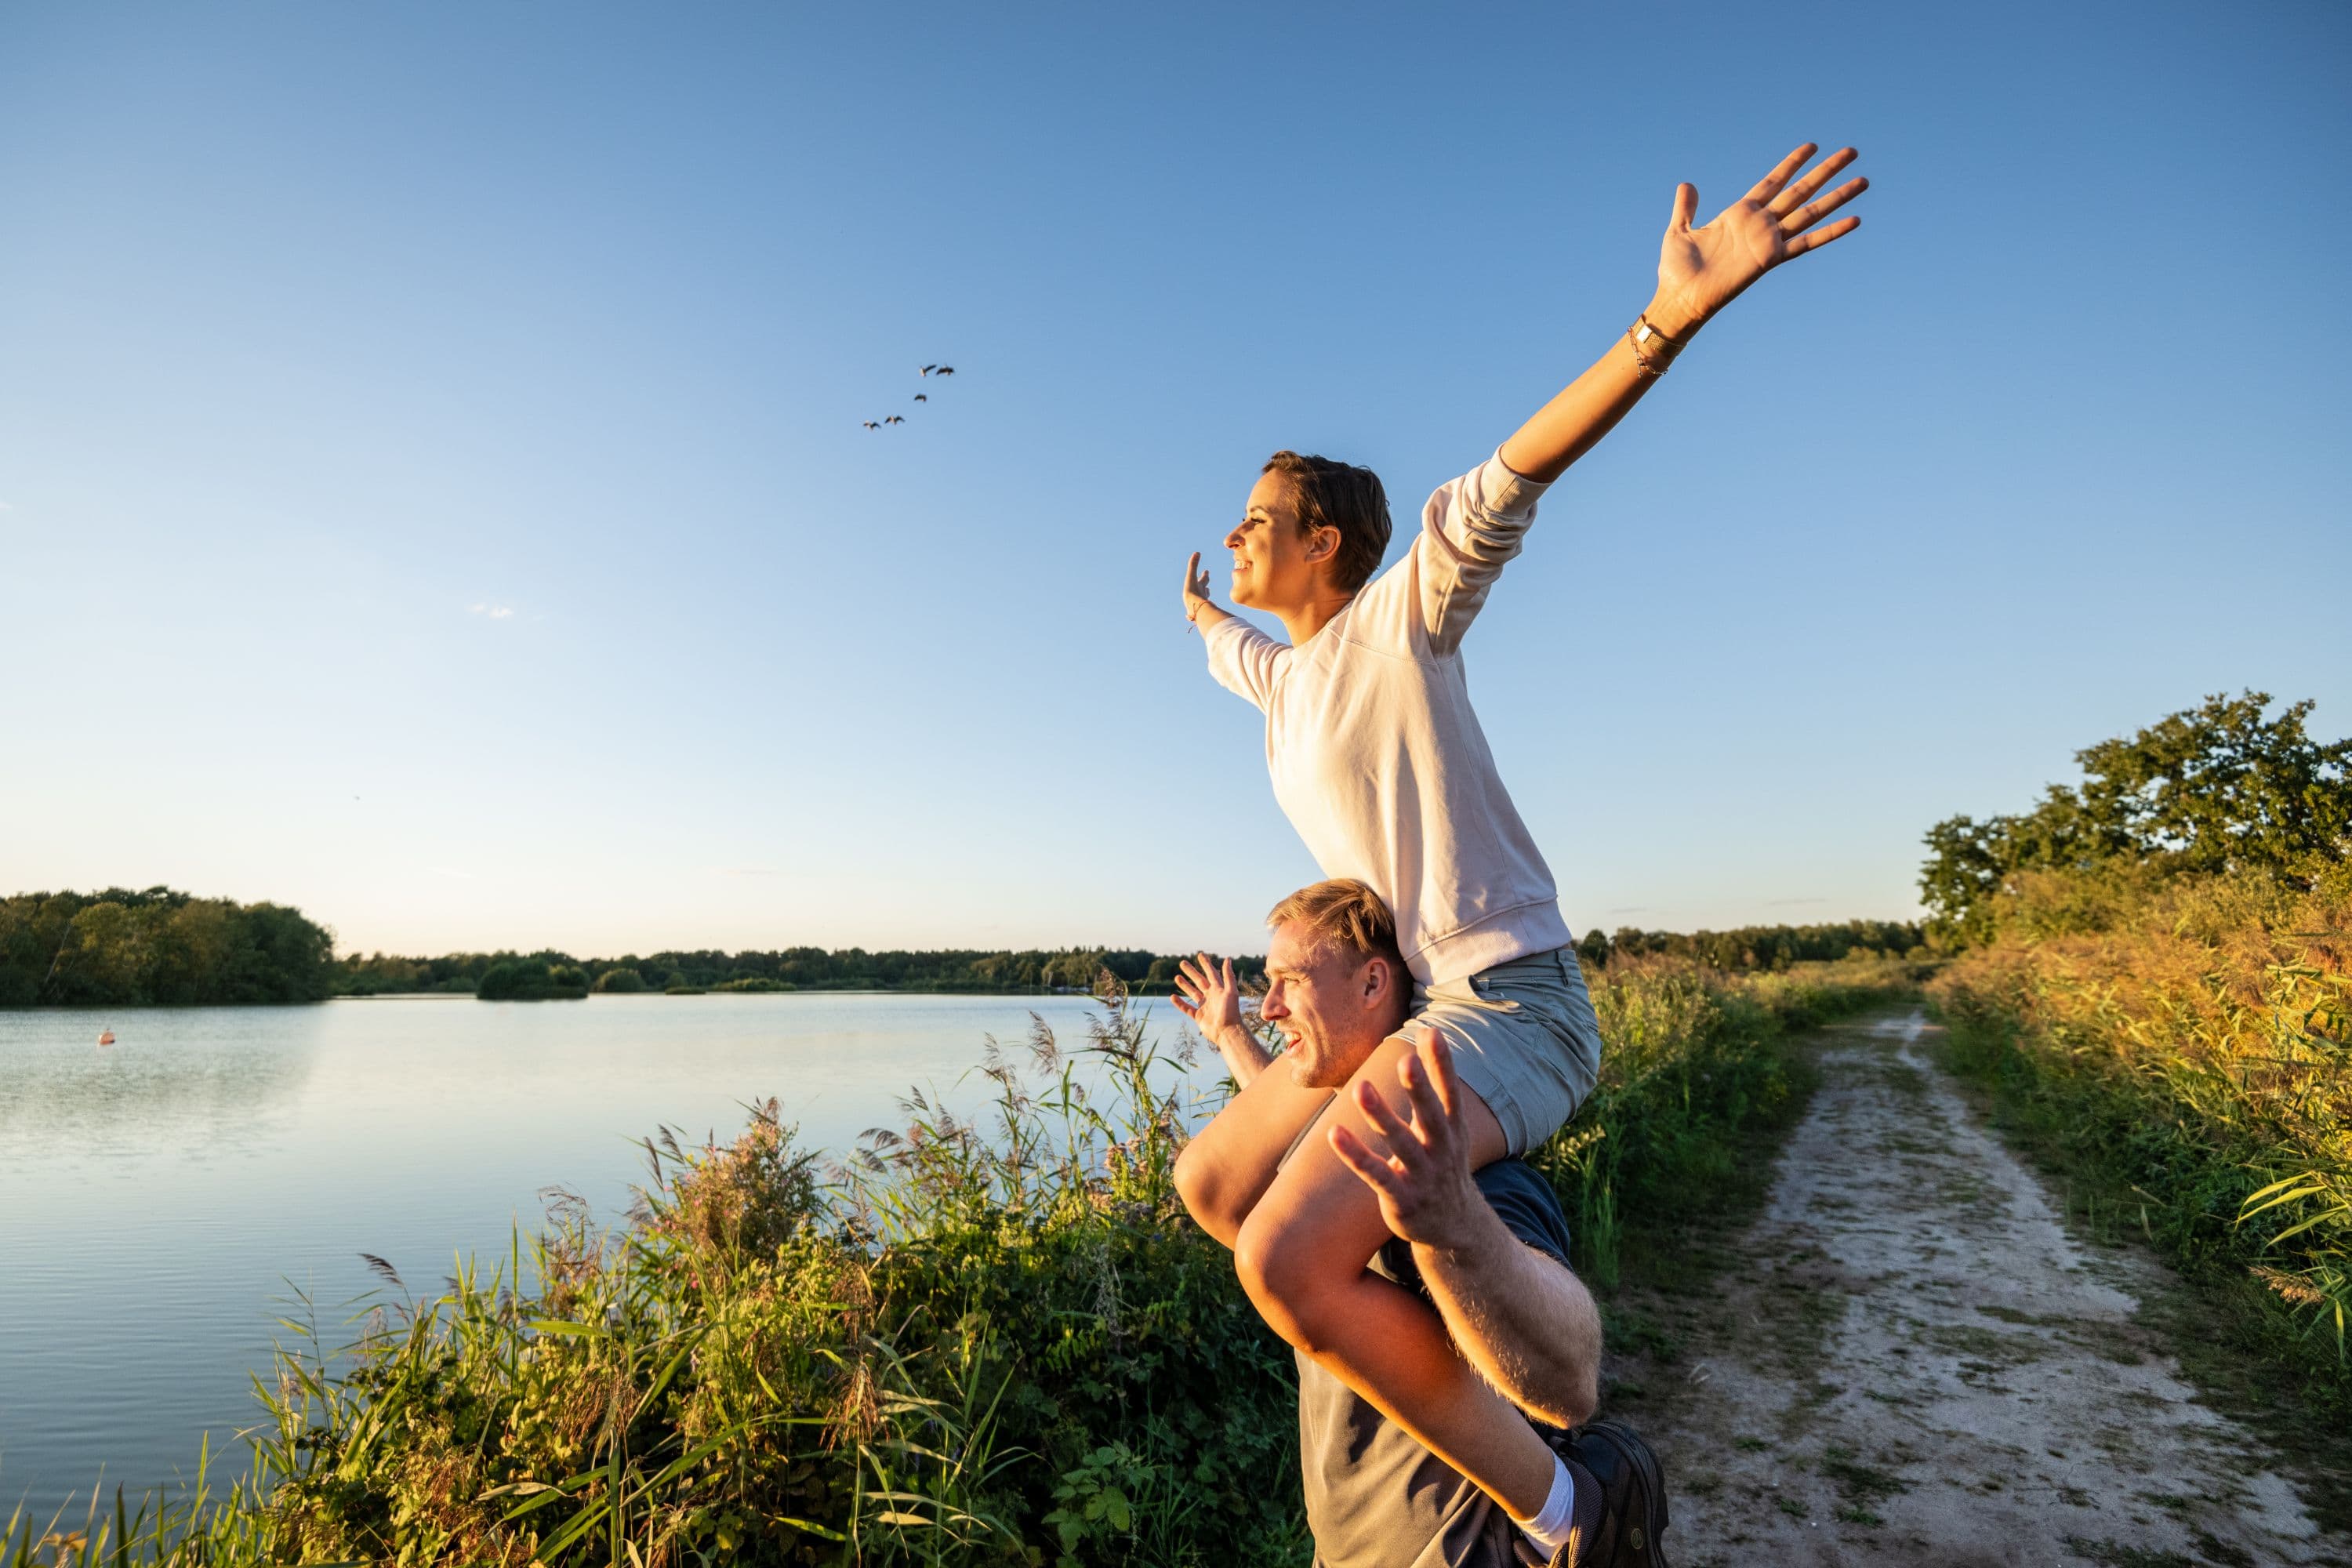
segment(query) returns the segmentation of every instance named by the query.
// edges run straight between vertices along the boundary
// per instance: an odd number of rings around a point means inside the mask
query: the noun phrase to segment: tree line
[[[279,1003],[384,994],[458,994],[491,1000],[553,1000],[603,994],[849,990],[989,994],[1087,991],[1104,969],[1142,994],[1171,990],[1181,955],[1088,946],[1053,950],[693,950],[585,959],[553,949],[418,955],[334,953],[332,933],[289,906],[201,898],[159,886],[140,891],[27,893],[0,899],[0,1005]],[[1578,945],[1587,965],[1598,969],[1619,956],[1670,955],[1732,972],[1783,970],[1793,963],[1916,952],[1922,928],[1904,921],[1855,921],[1824,925],[1747,927],[1727,931],[1591,931]],[[1263,985],[1264,955],[1233,956],[1244,982]]]
[[[0,898],[0,1005],[263,1004],[320,1001],[332,994],[332,934],[289,906],[198,898],[161,886],[137,891],[115,888],[98,892],[27,892]]]
[[[1685,960],[1728,972],[1778,971],[1800,962],[1832,962],[1854,955],[1869,957],[1925,957],[1926,932],[1917,922],[1858,920],[1827,924],[1749,926],[1719,932],[1706,930],[1686,933],[1622,927],[1612,934],[1593,929],[1578,942],[1580,953],[1589,965],[1603,965],[1615,956],[1664,956]]]
[[[731,952],[711,949],[583,959],[552,949],[534,952],[456,953],[432,957],[352,954],[336,961],[332,983],[334,994],[354,995],[426,992],[473,993],[486,999],[538,999],[599,993],[698,991],[865,990],[981,993],[1086,991],[1105,968],[1139,991],[1166,990],[1175,978],[1178,956],[1112,949],[880,951],[797,948]],[[1263,957],[1240,954],[1234,961],[1241,973],[1262,978]]]

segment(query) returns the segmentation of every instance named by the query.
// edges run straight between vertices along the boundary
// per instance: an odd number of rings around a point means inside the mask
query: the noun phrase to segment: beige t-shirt
[[[1391,905],[1407,967],[1424,986],[1464,978],[1505,962],[1570,944],[1551,875],[1503,786],[1468,695],[1459,643],[1504,565],[1519,552],[1544,485],[1513,473],[1498,457],[1432,493],[1412,547],[1304,645],[1293,648],[1234,617],[1214,624],[1204,638],[1212,674],[1266,714],[1266,753],[1277,801],[1328,877],[1362,879]]]

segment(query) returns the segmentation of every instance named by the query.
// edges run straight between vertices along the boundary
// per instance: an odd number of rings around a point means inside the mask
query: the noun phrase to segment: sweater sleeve
[[[1497,455],[1480,467],[1434,490],[1424,508],[1423,531],[1413,546],[1419,556],[1423,620],[1434,653],[1453,654],[1506,563],[1519,552],[1546,485],[1517,474]]]
[[[1229,689],[1265,710],[1268,706],[1275,683],[1291,650],[1237,616],[1229,616],[1211,626],[1203,636],[1210,672]]]

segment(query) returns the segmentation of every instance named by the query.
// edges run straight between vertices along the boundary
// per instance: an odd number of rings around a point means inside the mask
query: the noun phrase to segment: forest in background
[[[335,996],[468,993],[488,1000],[553,1000],[604,994],[838,990],[1006,994],[1087,991],[1105,970],[1138,994],[1165,994],[1182,955],[1097,948],[1011,951],[697,950],[583,959],[556,950],[460,953],[426,957],[334,952],[332,932],[289,906],[202,898],[158,886],[140,891],[34,892],[0,897],[0,1006],[182,1005],[317,1002]],[[1904,921],[1857,921],[1804,926],[1755,926],[1725,932],[1590,931],[1578,946],[1589,969],[1620,957],[1672,957],[1730,972],[1776,972],[1796,963],[1849,957],[1926,957],[1922,927]],[[1234,961],[1246,980],[1263,979],[1263,956],[1240,954]]]

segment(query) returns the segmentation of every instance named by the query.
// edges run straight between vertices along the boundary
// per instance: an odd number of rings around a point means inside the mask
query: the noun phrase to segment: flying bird
[[[929,375],[939,367],[935,364],[921,366],[919,374],[925,376]]]
[[[913,401],[919,403],[928,401],[927,395],[919,394],[914,395]]]
[[[951,376],[955,372],[953,366],[940,365],[936,368],[936,374],[941,376]]]
[[[870,430],[880,428],[880,422],[870,420],[862,421],[863,426]]]
[[[887,418],[885,423],[893,425],[905,423],[903,416],[894,415]]]

